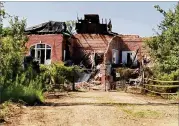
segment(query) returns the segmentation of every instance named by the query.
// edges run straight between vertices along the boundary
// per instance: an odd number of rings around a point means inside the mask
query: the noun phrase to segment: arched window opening
[[[31,46],[30,51],[30,55],[41,64],[50,64],[51,62],[51,46],[50,46],[46,44],[38,44]]]

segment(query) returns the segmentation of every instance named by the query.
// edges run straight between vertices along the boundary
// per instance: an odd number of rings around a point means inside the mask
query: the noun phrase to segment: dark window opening
[[[102,63],[104,59],[104,53],[96,53],[95,56],[95,64],[97,65]]]
[[[46,45],[46,48],[52,48],[48,45]]]
[[[46,60],[51,59],[51,50],[49,49],[47,50],[46,51]]]
[[[132,58],[131,57],[132,53],[127,53],[127,66],[133,65],[132,64]]]
[[[45,44],[37,44],[37,48],[45,48]]]
[[[30,55],[34,58],[35,58],[35,49],[31,49]]]
[[[41,59],[40,63],[43,64],[45,63],[45,49],[41,49],[41,54],[40,61]]]

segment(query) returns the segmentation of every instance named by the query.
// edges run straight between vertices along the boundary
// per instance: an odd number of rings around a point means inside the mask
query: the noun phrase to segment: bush
[[[73,82],[73,76],[75,75],[75,71],[82,71],[81,69],[76,66],[72,66],[70,67],[64,66],[64,64],[55,63],[48,66],[42,65],[40,65],[41,76],[43,77],[43,78],[45,82],[49,82],[54,84],[56,83],[60,84],[64,83],[65,79],[66,80],[70,82]]]
[[[65,82],[72,83],[74,78],[72,77],[74,76],[76,77],[75,71],[79,71],[79,72],[84,71],[77,66],[73,66],[69,67],[63,65],[65,64],[59,63],[54,63],[52,64],[47,66],[45,65],[40,65],[40,69],[42,78],[42,81],[44,85],[42,86],[48,90],[52,90],[50,89],[52,84],[59,84],[59,88],[60,88],[60,84],[64,84]]]

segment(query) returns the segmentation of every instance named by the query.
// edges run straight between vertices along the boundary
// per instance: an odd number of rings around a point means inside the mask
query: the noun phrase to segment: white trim
[[[35,49],[35,59],[39,61],[37,55],[38,57],[38,51],[44,49],[45,50],[44,53],[45,51],[44,60],[44,64],[50,64],[51,63],[52,53],[52,46],[48,44],[44,43],[41,43],[41,40],[40,43],[37,43],[31,45],[29,51],[29,55],[31,55],[31,49],[34,45],[35,46],[34,51]],[[46,52],[47,50],[51,50],[50,57],[51,58],[47,60],[46,57]],[[37,48],[37,45],[39,44],[43,44],[46,46],[43,48]],[[47,48],[48,45],[50,48]],[[40,53],[40,55],[41,55],[41,54]],[[48,61],[48,62],[47,63],[47,61]]]
[[[117,49],[112,49],[112,63],[115,64],[119,64],[119,50]],[[113,61],[113,58],[115,58],[115,61]],[[114,55],[115,54],[117,55]]]
[[[32,44],[30,47],[31,49],[31,47],[36,45],[39,44],[44,44],[50,46],[52,50],[52,46],[48,44],[44,43],[34,43],[36,44]],[[48,49],[48,48],[47,47],[47,49]]]

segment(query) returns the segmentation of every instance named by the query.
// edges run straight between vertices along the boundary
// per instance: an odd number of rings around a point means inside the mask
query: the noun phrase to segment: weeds
[[[3,89],[2,88],[1,95],[1,102],[7,101],[8,100],[12,100],[14,102],[19,102],[21,100],[25,102],[27,104],[32,104],[37,102],[38,103],[42,103],[44,101],[43,92],[41,85],[41,83],[36,77],[36,80],[31,80],[30,83],[25,85],[24,83],[20,83],[19,80],[20,79],[22,78],[20,77],[18,77],[13,83],[9,86]]]

